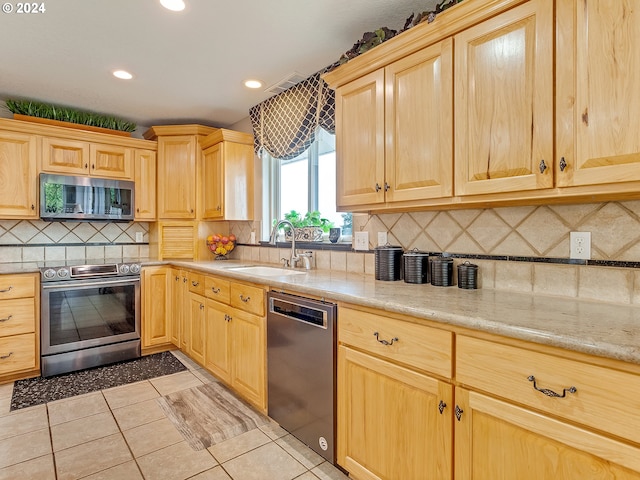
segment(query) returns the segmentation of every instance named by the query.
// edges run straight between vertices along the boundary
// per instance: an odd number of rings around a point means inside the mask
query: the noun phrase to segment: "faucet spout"
[[[289,262],[290,268],[294,268],[299,259],[296,253],[296,249],[295,236],[294,228],[291,222],[287,220],[279,220],[272,229],[269,242],[272,246],[276,244],[275,238],[276,239],[277,232],[281,225],[289,226],[292,234],[291,249],[290,260]]]

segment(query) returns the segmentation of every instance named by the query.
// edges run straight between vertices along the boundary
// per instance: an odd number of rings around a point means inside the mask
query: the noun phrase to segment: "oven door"
[[[140,279],[128,277],[121,279],[91,279],[41,284],[41,351],[43,356],[53,354],[62,353],[121,342],[140,339]]]

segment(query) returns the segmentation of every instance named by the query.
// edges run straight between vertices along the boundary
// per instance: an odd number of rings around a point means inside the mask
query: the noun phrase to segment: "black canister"
[[[462,264],[459,264],[457,268],[458,272],[458,287],[464,289],[477,289],[478,266],[469,262],[470,261],[466,261]]]
[[[453,259],[448,257],[430,257],[429,260],[431,263],[431,284],[435,286],[453,286]]]
[[[406,283],[424,284],[430,282],[429,265],[429,256],[427,252],[422,252],[417,250],[406,252],[403,255],[403,276]]]
[[[379,246],[374,249],[375,259],[375,280],[393,281],[402,280],[402,259],[403,249],[399,246],[388,246]]]

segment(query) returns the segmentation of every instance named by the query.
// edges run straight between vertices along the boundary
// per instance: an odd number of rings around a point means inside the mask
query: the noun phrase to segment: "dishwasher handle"
[[[329,314],[332,310],[331,306],[327,307],[322,305],[317,307],[303,300],[287,300],[271,297],[269,300],[269,315],[275,315],[284,317],[316,327],[326,329],[328,324]]]

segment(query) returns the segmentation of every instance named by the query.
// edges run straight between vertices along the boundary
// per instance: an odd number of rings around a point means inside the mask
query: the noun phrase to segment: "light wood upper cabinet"
[[[143,348],[170,343],[171,341],[171,330],[172,270],[168,267],[147,267],[143,270],[142,281],[143,299],[142,330]]]
[[[38,214],[37,201],[36,144],[37,146],[36,136],[32,135],[6,131],[0,131],[0,218],[37,218]]]
[[[336,153],[337,157],[336,172],[337,204],[339,209],[357,205],[372,205],[384,203],[384,183],[385,169],[384,136],[384,70],[380,69],[341,87],[336,90]]]
[[[385,148],[385,189],[387,202],[412,201],[451,196],[453,192],[453,98],[452,94],[453,72],[453,39],[447,39],[388,66],[385,70]]]
[[[637,124],[640,113],[640,28],[640,0],[596,0],[582,1],[574,0],[557,2],[557,65],[556,70],[557,108],[557,177],[559,186],[574,186],[635,181],[640,181],[640,137]]]
[[[455,195],[468,195],[533,190],[553,187],[553,18],[553,2],[549,0],[532,0],[455,35]]]
[[[134,151],[130,148],[114,145],[97,144],[93,143],[90,146],[90,174],[95,176],[130,180],[134,180]]]
[[[134,180],[134,166],[133,149],[123,146],[97,143],[51,137],[42,137],[42,150],[41,171],[52,173],[83,175],[130,180]]]
[[[52,173],[83,175],[89,174],[90,154],[90,146],[89,142],[51,137],[42,137],[42,148],[41,171]]]
[[[177,135],[158,138],[157,193],[157,207],[158,218],[175,219],[196,219],[197,194],[196,187],[197,163],[199,157],[197,137],[193,135]]]
[[[155,220],[156,214],[156,152],[151,150],[135,150],[134,162],[135,166],[135,220]]]
[[[210,220],[252,220],[254,216],[254,164],[253,137],[249,134],[222,129],[219,129],[200,141],[203,150],[202,175],[202,218]]]

